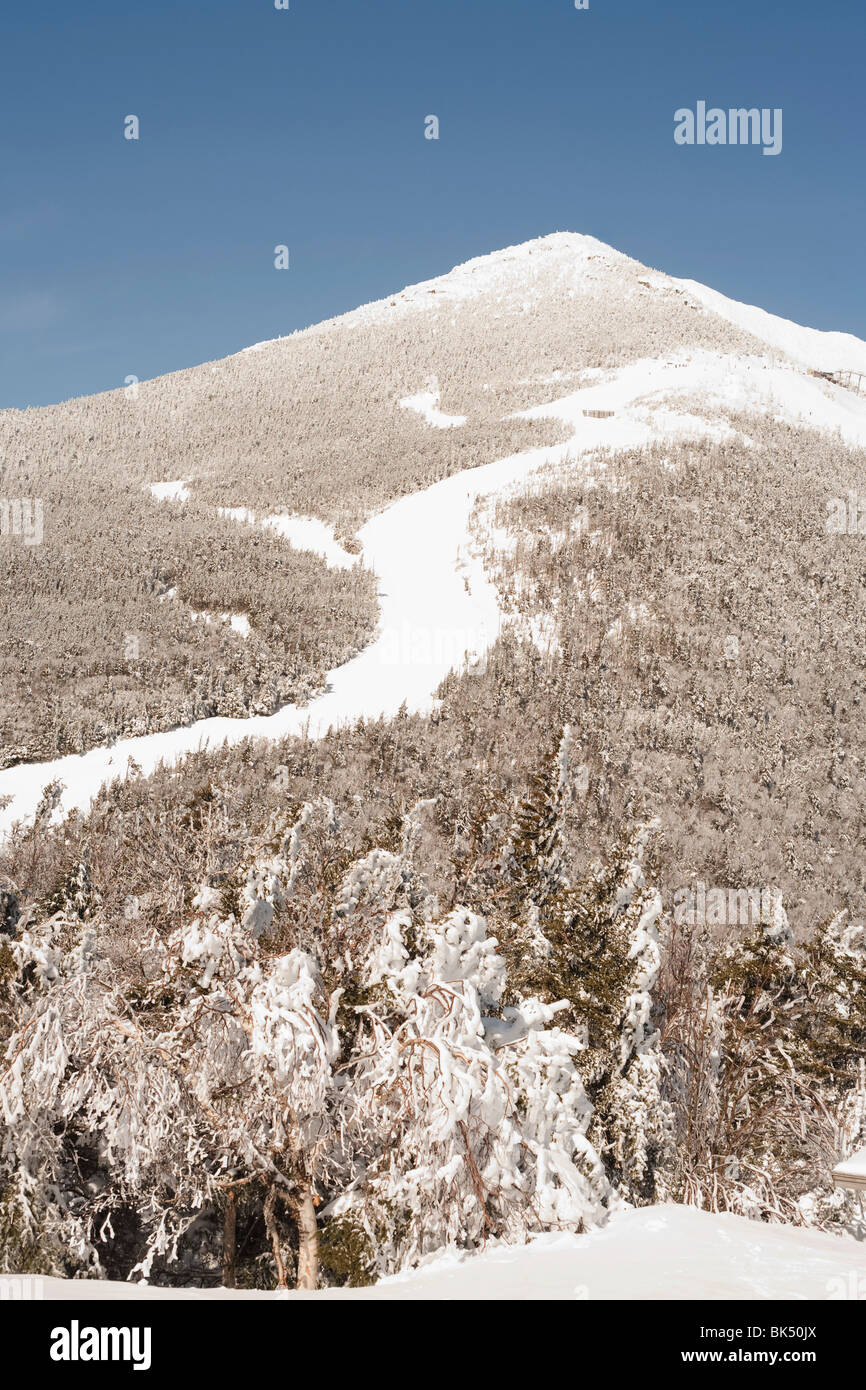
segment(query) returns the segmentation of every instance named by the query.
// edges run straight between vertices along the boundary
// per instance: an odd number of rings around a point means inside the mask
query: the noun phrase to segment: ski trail
[[[521,413],[529,418],[547,416],[568,422],[574,432],[567,442],[524,452],[462,472],[396,502],[370,520],[359,533],[364,563],[380,577],[380,621],[372,644],[327,676],[327,691],[303,708],[288,704],[269,716],[213,717],[162,732],[118,740],[115,744],[45,762],[17,765],[0,772],[1,834],[34,814],[47,784],[59,780],[64,788],[57,815],[87,809],[102,787],[126,775],[131,760],[148,776],[161,763],[172,765],[189,753],[255,738],[277,740],[293,735],[322,736],[330,729],[363,719],[392,718],[404,704],[411,713],[429,713],[436,705],[435,691],[449,671],[483,655],[499,634],[501,617],[497,593],[471,543],[471,515],[478,500],[526,481],[537,469],[570,464],[597,451],[642,447],[653,440],[729,436],[730,427],[710,418],[715,409],[757,410],[824,430],[839,430],[848,442],[866,444],[866,400],[789,367],[760,359],[703,352],[633,363],[568,396]],[[609,419],[588,417],[591,410],[615,412]],[[682,397],[703,413],[689,413]]]

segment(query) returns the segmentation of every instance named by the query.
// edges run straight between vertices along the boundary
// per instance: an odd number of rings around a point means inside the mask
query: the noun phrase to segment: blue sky
[[[109,388],[209,360],[345,310],[485,252],[555,230],[587,232],[652,265],[814,326],[866,334],[864,143],[866,116],[866,20],[861,0],[737,0],[709,5],[691,0],[591,0],[588,12],[565,0],[297,0],[281,12],[268,0],[154,0],[132,5],[113,0],[43,1],[6,10],[0,65],[0,407],[40,404]],[[674,110],[703,100],[718,106],[782,107],[785,145],[776,159],[750,147],[676,147]],[[274,270],[276,244],[291,247],[291,270]],[[128,113],[142,121],[139,142],[122,138]],[[423,138],[428,113],[440,117],[440,140]]]

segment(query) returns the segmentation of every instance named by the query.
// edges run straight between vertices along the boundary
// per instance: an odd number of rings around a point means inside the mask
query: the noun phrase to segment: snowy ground
[[[670,353],[609,372],[586,374],[590,384],[563,397],[545,401],[524,414],[559,418],[570,426],[573,438],[565,444],[527,451],[454,476],[400,500],[370,520],[359,533],[363,561],[380,579],[380,621],[374,641],[354,659],[328,674],[327,691],[304,708],[288,705],[272,715],[244,719],[217,717],[45,763],[17,765],[0,772],[0,800],[10,798],[0,813],[0,835],[17,820],[31,817],[48,782],[59,779],[65,787],[59,813],[88,806],[103,785],[125,774],[131,759],[148,775],[162,762],[170,764],[192,751],[254,737],[274,740],[301,733],[314,737],[360,718],[392,717],[404,703],[410,712],[429,712],[435,705],[435,691],[448,671],[479,659],[497,637],[503,620],[498,600],[472,536],[471,516],[478,500],[516,487],[541,468],[573,466],[599,451],[643,446],[654,440],[707,436],[717,439],[730,432],[719,412],[751,410],[830,433],[837,430],[850,445],[866,445],[866,398],[810,376],[799,363],[834,361],[847,336],[817,333],[707,292],[714,311],[762,336],[796,361],[702,351]],[[329,528],[313,517],[264,519],[291,544],[318,551],[331,564],[352,565],[360,559],[339,546]],[[534,242],[469,264],[430,284],[461,297],[494,278],[501,266],[539,246]],[[589,258],[625,259],[591,239],[565,235],[544,240],[564,265],[570,256],[580,269]],[[185,481],[153,485],[155,497],[182,499]],[[406,304],[427,303],[428,285],[405,290]],[[239,522],[255,520],[243,507],[225,511]],[[586,411],[614,411],[610,418],[591,418]],[[852,348],[840,367],[861,361]],[[428,419],[434,406],[424,397]]]
[[[332,527],[318,519],[307,516],[276,514],[264,518],[261,524],[289,542],[293,548],[312,552],[325,560],[330,568],[350,569],[359,562],[359,556],[344,549],[337,541]]]
[[[767,1225],[730,1215],[713,1215],[690,1208],[667,1205],[623,1212],[611,1218],[607,1226],[588,1235],[545,1235],[522,1247],[502,1247],[474,1256],[440,1255],[422,1269],[361,1290],[333,1290],[312,1294],[247,1293],[222,1290],[168,1290],[118,1283],[22,1277],[23,1295],[51,1299],[207,1299],[496,1300],[704,1300],[769,1299],[814,1300],[866,1299],[866,1246],[853,1240],[789,1227]]]
[[[722,437],[727,431],[723,424],[712,430],[712,416],[724,411],[761,413],[784,422],[831,433],[838,431],[845,442],[854,447],[866,445],[866,397],[805,374],[794,366],[762,358],[700,351],[635,362],[606,376],[601,382],[521,413],[527,418],[556,418],[575,428],[577,440],[588,426],[598,426],[604,447],[625,447],[644,442],[638,437],[640,425],[648,426],[655,438],[707,433]],[[586,410],[615,411],[615,418],[603,420],[584,419]]]
[[[430,389],[400,400],[399,404],[401,408],[409,409],[419,414],[432,426],[444,429],[461,427],[466,424],[466,416],[454,416],[443,413],[439,408],[440,396],[438,389]]]
[[[771,314],[760,308],[734,301],[698,282],[676,279],[672,282],[708,309],[749,332],[762,341],[785,352],[788,357],[818,371],[846,370],[866,373],[866,343],[850,334],[812,329]]]
[[[319,519],[302,515],[281,513],[266,516],[258,522],[262,527],[272,530],[295,549],[310,552],[325,560],[330,568],[350,569],[359,562],[359,555],[349,552],[336,540],[333,528]],[[253,525],[257,523],[256,513],[242,506],[232,508],[218,507],[219,514],[236,522]]]
[[[189,499],[188,479],[182,479],[159,482],[151,484],[149,489],[155,500],[159,501],[172,500],[183,502]]]

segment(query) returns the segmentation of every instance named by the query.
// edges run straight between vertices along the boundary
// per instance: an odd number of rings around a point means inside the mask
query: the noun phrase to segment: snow
[[[866,1185],[866,1146],[856,1152],[837,1166],[833,1171],[834,1177],[837,1181],[852,1178],[857,1180],[861,1184]]]
[[[667,280],[701,303],[704,307],[810,368],[821,371],[847,370],[866,373],[866,343],[851,334],[817,330],[802,326],[754,306],[735,301],[695,281],[668,277],[655,277]]]
[[[161,1288],[93,1280],[75,1281],[21,1275],[24,1297],[96,1300],[156,1299],[281,1300],[307,1298],[322,1300],[651,1300],[831,1300],[866,1297],[866,1246],[854,1239],[668,1204],[616,1212],[604,1227],[586,1235],[546,1234],[523,1246],[500,1245],[476,1256],[450,1252],[435,1257],[414,1272],[399,1275],[366,1289],[335,1289],[309,1293]]]
[[[319,519],[305,515],[280,513],[264,517],[259,523],[262,527],[273,531],[297,550],[308,551],[322,558],[331,568],[350,569],[359,562],[359,555],[351,553],[337,542],[333,528]],[[244,506],[234,507],[218,507],[218,514],[237,523],[255,525],[257,520],[255,512]]]
[[[474,258],[455,267],[447,274],[407,287],[398,294],[362,307],[340,318],[343,323],[365,323],[398,312],[428,310],[446,304],[457,304],[489,292],[511,296],[512,292],[521,311],[528,312],[532,306],[531,281],[548,279],[552,275],[575,287],[591,283],[593,278],[592,261],[601,261],[608,267],[635,265],[628,257],[591,236],[572,233],[556,233]]]
[[[586,288],[599,280],[599,269],[625,268],[639,264],[592,236],[565,232],[557,232],[471,259],[440,276],[408,286],[400,291],[298,332],[318,333],[337,325],[348,328],[361,327],[413,313],[431,313],[443,307],[464,303],[482,294],[492,293],[521,312],[528,312],[533,306],[532,281],[538,281],[540,287],[553,276],[566,287]],[[242,353],[258,352],[284,340],[278,338],[253,345]]]
[[[349,552],[337,542],[332,527],[320,520],[309,516],[276,514],[264,518],[261,524],[289,542],[295,549],[312,552],[325,560],[330,568],[351,569],[359,562],[359,555]]]
[[[555,282],[569,294],[608,291],[611,272],[622,277],[623,294],[632,296],[635,282],[656,295],[681,294],[695,306],[715,314],[802,365],[821,371],[849,370],[866,373],[866,343],[850,334],[811,329],[728,297],[697,282],[645,268],[639,262],[591,236],[567,232],[558,232],[474,258],[456,266],[446,274],[409,286],[398,292],[301,331],[315,334],[336,325],[356,327],[465,302],[480,295],[491,294],[514,311],[530,312],[535,300],[534,290]],[[283,339],[274,339],[252,345],[244,353],[258,352]]]
[[[166,481],[150,484],[150,490],[154,498],[159,501],[174,500],[185,502],[189,499],[188,479],[179,479],[181,480]]]
[[[234,632],[238,632],[239,637],[247,639],[252,631],[249,618],[245,613],[210,613],[205,609],[191,609],[189,615],[189,623],[206,623],[208,627],[214,627],[218,623],[228,623]]]
[[[87,807],[103,785],[125,774],[130,758],[148,775],[162,762],[171,764],[189,752],[249,738],[277,739],[304,733],[313,738],[362,718],[393,717],[404,703],[410,712],[429,713],[436,707],[436,688],[453,667],[478,664],[501,630],[504,615],[471,526],[477,501],[522,486],[540,469],[574,469],[607,450],[638,448],[660,439],[728,438],[734,431],[721,417],[725,412],[753,411],[828,433],[837,432],[848,444],[866,446],[866,397],[810,376],[794,363],[761,356],[696,350],[636,361],[616,370],[584,372],[583,388],[520,413],[527,418],[555,418],[569,425],[572,439],[554,446],[530,450],[455,475],[398,501],[374,517],[359,531],[360,557],[340,547],[330,526],[311,516],[270,515],[260,522],[292,545],[320,555],[329,564],[348,568],[362,561],[380,580],[380,622],[372,644],[350,661],[327,675],[327,691],[304,708],[288,705],[271,715],[246,718],[216,717],[162,733],[121,740],[113,746],[37,764],[19,764],[0,772],[1,834],[16,820],[32,816],[47,782],[60,778],[65,788],[58,814]],[[469,262],[447,275],[345,317],[344,322],[390,309],[393,301],[421,307],[443,294],[459,300],[484,289],[526,292],[527,282],[553,275],[575,285],[589,281],[603,269],[636,264],[593,238],[559,234]],[[724,300],[728,317],[746,314],[750,331],[761,329],[767,342],[818,362],[828,337],[769,316]],[[412,400],[427,418],[439,408],[436,381]],[[182,499],[188,495],[185,480],[150,485],[155,497]],[[866,343],[855,343],[844,365],[866,364]],[[238,506],[220,511],[236,521],[255,522],[254,513]],[[654,274],[648,292],[678,282]],[[611,418],[594,419],[585,411],[615,411]],[[705,293],[717,312],[723,312],[710,290]]]
[[[403,398],[399,402],[401,408],[408,409],[420,414],[429,424],[435,427],[445,429],[462,426],[466,424],[467,417],[448,415],[439,410],[440,394],[438,390],[427,390],[410,397]]]
[[[714,432],[701,427],[702,419],[722,411],[764,413],[780,421],[832,433],[838,430],[845,442],[855,447],[866,444],[866,397],[805,374],[794,366],[759,357],[700,350],[656,359],[642,359],[607,375],[606,379],[552,402],[519,413],[526,418],[557,418],[575,429],[575,437],[588,440],[595,433],[604,447],[624,448],[642,442],[638,437],[646,423],[653,423],[656,437],[674,438],[694,433]],[[595,420],[584,415],[587,410],[614,410],[614,419]],[[714,433],[719,440],[732,432],[720,422]],[[689,405],[700,410],[700,416],[687,409],[681,398],[689,396]]]
[[[233,614],[226,612],[218,614],[212,613],[205,610],[190,610],[190,619],[193,623],[202,621],[208,626],[214,626],[219,622],[224,623],[228,622],[233,630],[244,639],[248,638],[251,632],[251,626],[248,616],[244,614]]]

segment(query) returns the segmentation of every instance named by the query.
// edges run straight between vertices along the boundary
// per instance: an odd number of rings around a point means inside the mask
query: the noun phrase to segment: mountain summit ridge
[[[264,340],[240,350],[240,355],[341,326],[348,328],[386,321],[397,313],[441,308],[444,303],[455,305],[489,294],[507,299],[548,279],[551,288],[593,295],[615,287],[618,279],[625,298],[644,291],[654,295],[679,295],[689,307],[721,319],[793,361],[816,370],[866,372],[866,341],[841,330],[818,330],[731,297],[699,281],[675,276],[650,266],[591,235],[567,231],[556,231],[470,258],[439,275],[406,286],[387,295],[274,339]],[[532,308],[531,298],[523,312]]]

